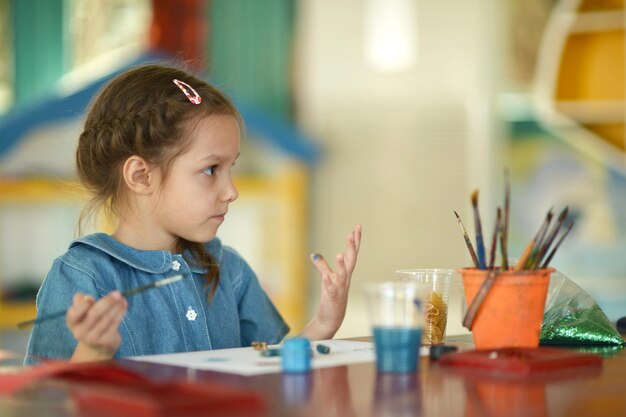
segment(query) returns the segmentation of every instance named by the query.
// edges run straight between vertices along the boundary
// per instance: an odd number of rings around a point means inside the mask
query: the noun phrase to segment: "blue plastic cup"
[[[376,354],[376,364],[378,372],[391,373],[410,373],[417,372],[419,368],[419,352],[423,328],[422,297],[414,283],[406,282],[384,282],[366,285],[366,291],[369,314],[373,329],[373,335]]]
[[[422,328],[408,327],[382,327],[374,327],[373,332],[376,354],[376,359],[377,369],[379,372],[400,373],[409,373],[418,371],[419,357],[419,350],[421,342],[422,332]]]
[[[282,357],[282,370],[286,373],[305,373],[310,371],[311,367],[311,344],[308,338],[294,337],[283,342],[281,355]]]

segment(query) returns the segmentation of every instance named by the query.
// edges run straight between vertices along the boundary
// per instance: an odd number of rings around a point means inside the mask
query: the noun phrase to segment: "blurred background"
[[[363,242],[345,320],[337,338],[370,334],[361,287],[366,282],[394,279],[394,270],[408,268],[461,268],[472,263],[453,213],[457,210],[472,237],[474,233],[470,194],[477,189],[485,236],[492,234],[497,206],[503,204],[504,168],[510,169],[512,193],[509,256],[517,258],[552,206],[558,214],[566,205],[577,223],[551,263],[591,294],[612,321],[626,314],[626,176],[624,28],[626,17],[623,0],[340,0],[0,0],[0,348],[23,353],[29,331],[15,331],[15,322],[35,317],[34,296],[53,259],[64,252],[74,237],[77,217],[84,199],[75,178],[73,152],[88,101],[108,79],[134,64],[166,59],[182,61],[230,95],[241,110],[247,127],[235,178],[241,193],[218,235],[248,260],[295,333],[313,316],[319,297],[319,278],[307,259],[314,250],[331,259],[344,247],[347,233],[359,222],[364,226]],[[459,277],[451,291],[447,334],[462,334]]]

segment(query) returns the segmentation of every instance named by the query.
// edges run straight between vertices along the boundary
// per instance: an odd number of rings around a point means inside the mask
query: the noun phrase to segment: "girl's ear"
[[[157,185],[156,181],[157,175],[155,167],[139,156],[133,155],[126,160],[123,166],[122,172],[125,183],[130,190],[140,194],[150,194],[155,190]]]

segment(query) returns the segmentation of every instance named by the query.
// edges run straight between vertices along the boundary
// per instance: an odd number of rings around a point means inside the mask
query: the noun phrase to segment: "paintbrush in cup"
[[[499,269],[494,268],[489,271],[485,279],[479,288],[475,296],[469,306],[463,319],[463,326],[470,330],[472,330],[473,323],[475,319],[477,313],[494,283],[499,273]]]
[[[567,228],[555,245],[544,262],[541,267],[543,269],[548,267],[550,262],[551,261],[560,245],[568,234],[572,228],[574,223],[572,221],[567,227]]]
[[[510,203],[510,177],[509,170],[505,168],[505,190],[504,213],[504,217],[500,235],[501,239],[502,261],[502,267],[504,271],[508,270],[508,231],[509,225]]]
[[[470,239],[468,235],[460,217],[456,211],[454,211],[454,213],[457,219],[457,221],[461,230],[467,247],[471,257],[474,264],[474,267],[479,268],[479,262],[477,256]]]
[[[550,226],[553,215],[553,206],[549,211],[545,222],[540,230],[534,239],[534,246],[527,259],[523,269],[533,269],[532,267],[543,246],[545,242],[546,235]]]
[[[494,228],[493,236],[491,244],[490,253],[489,264],[488,268],[493,269],[495,265],[495,253],[498,240],[498,237],[500,233],[501,221],[501,207],[497,207],[497,213],[496,222]]]
[[[557,223],[553,227],[551,231],[547,236],[541,246],[540,249],[533,259],[530,265],[530,269],[536,269],[540,265],[543,258],[552,244],[564,222],[567,216],[568,212],[568,206],[560,213]]]
[[[517,263],[513,270],[517,272],[525,268],[528,260],[534,247],[539,243],[538,240],[546,230],[550,222],[553,215],[552,212],[552,207],[547,214],[545,219],[540,228],[534,237],[527,245]]]
[[[476,238],[476,247],[477,255],[479,263],[479,269],[486,269],[485,248],[483,239],[482,228],[478,205],[478,197],[479,191],[475,190],[471,196],[471,200],[474,213],[475,230]]]

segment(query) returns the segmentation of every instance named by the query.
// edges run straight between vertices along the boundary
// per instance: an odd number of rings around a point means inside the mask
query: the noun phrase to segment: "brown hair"
[[[173,159],[184,152],[190,145],[189,134],[199,120],[214,115],[233,115],[241,125],[240,115],[228,98],[214,87],[179,68],[155,64],[135,67],[117,76],[104,87],[92,102],[86,118],[84,129],[79,138],[76,154],[78,177],[91,195],[80,216],[77,230],[81,233],[86,219],[93,219],[101,208],[107,216],[118,215],[118,204],[123,196],[123,186],[122,167],[127,158],[135,154],[160,167],[166,176]],[[219,273],[217,263],[206,250],[203,244],[179,239],[176,250],[184,253],[186,248],[193,258],[188,260],[208,270],[206,277],[212,296],[217,288]],[[193,87],[202,98],[202,102],[195,106],[173,81],[175,78]]]

